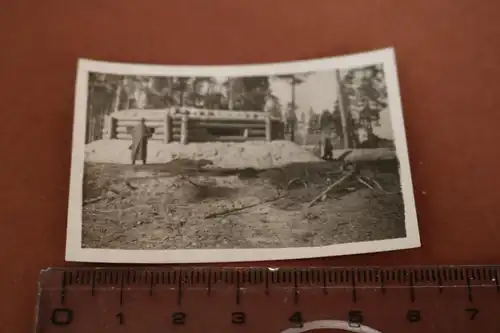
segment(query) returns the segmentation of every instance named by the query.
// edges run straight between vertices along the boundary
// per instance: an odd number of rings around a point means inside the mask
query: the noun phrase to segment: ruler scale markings
[[[211,295],[212,285],[212,271],[209,269],[208,269],[206,274],[208,274],[207,283],[207,296],[209,296]]]
[[[123,295],[124,283],[124,275],[117,272],[117,275],[119,275],[120,286],[119,293],[119,302],[120,306],[123,305],[123,301],[124,299]]]
[[[437,274],[438,284],[439,285],[438,289],[439,293],[442,293],[443,291],[443,287],[442,274],[441,270],[437,270]]]
[[[472,290],[470,280],[469,273],[467,270],[466,274],[466,278],[467,294],[468,301],[472,303],[473,301]]]
[[[155,275],[155,284],[161,284],[161,277],[160,279],[161,275],[160,272],[155,272],[154,277]]]
[[[98,272],[94,271],[93,271],[91,275],[91,296],[93,296],[95,295],[95,291],[96,283],[97,276],[96,276]]]
[[[327,272],[325,268],[323,268],[322,271],[322,290],[324,295],[326,295],[328,294],[327,283]]]
[[[354,270],[352,271],[351,272],[351,282],[352,296],[352,300],[355,304],[357,301],[357,293],[356,289],[355,274]],[[349,282],[349,277],[347,274],[346,278],[346,282]]]
[[[351,290],[352,302],[357,303],[367,325],[376,318],[369,311],[379,311],[372,301],[365,304],[365,289],[380,289],[381,294],[390,299],[394,295],[386,289],[399,288],[407,289],[412,303],[418,302],[420,308],[404,310],[404,314],[412,315],[405,320],[420,325],[428,325],[429,312],[431,304],[436,304],[436,308],[431,311],[431,318],[442,310],[444,314],[457,316],[453,321],[468,320],[470,324],[464,325],[464,332],[456,322],[456,333],[467,333],[465,329],[471,325],[484,325],[489,321],[500,322],[493,315],[495,309],[500,310],[500,304],[493,303],[493,299],[488,297],[488,292],[499,293],[498,267],[471,267],[450,266],[430,268],[319,268],[281,269],[276,273],[268,269],[199,269],[195,270],[165,269],[140,270],[128,269],[62,269],[51,271],[59,284],[46,284],[46,290],[58,290],[60,294],[45,293],[46,297],[60,296],[60,305],[79,302],[79,292],[88,291],[90,286],[92,296],[101,299],[105,293],[96,292],[100,284],[107,285],[114,289],[113,283],[120,285],[120,305],[124,304],[124,290],[140,290],[149,287],[150,295],[156,278],[166,274],[168,282],[175,282],[178,288],[178,299],[177,306],[181,306],[181,298],[198,289],[201,282],[207,289],[220,288],[212,285],[212,276],[219,275],[223,282],[236,288],[236,304],[242,304],[241,291],[249,289],[248,300],[245,293],[245,312],[252,310],[255,292],[264,289],[268,295],[271,288],[269,281],[274,278],[272,287],[288,289],[294,293],[294,303],[298,304],[304,298],[306,302],[313,289],[328,295],[330,279],[336,280],[343,285],[336,286],[330,294],[335,295],[335,290]],[[52,309],[52,319],[47,323],[38,325],[80,325],[81,321],[76,322],[65,318],[70,312],[74,319],[80,309]],[[442,293],[443,287],[466,292],[468,302],[476,305],[469,308],[460,308],[460,302],[453,301],[455,293]],[[416,295],[418,287],[437,289],[441,292],[434,297],[427,293]],[[445,330],[444,323],[435,322],[432,330],[426,330],[427,333],[436,333]],[[337,301],[328,297],[319,299],[322,308]],[[128,300],[127,308],[138,306],[147,300]],[[271,306],[280,304],[278,294],[273,294],[269,300]],[[118,318],[124,328],[134,324],[127,313],[127,321]],[[51,333],[56,331],[48,328],[36,332]],[[223,314],[211,309],[215,314],[215,320]],[[309,311],[306,320],[314,320]],[[475,294],[475,288],[481,288],[481,292]],[[216,303],[227,297],[217,297]],[[129,316],[138,315],[133,309]],[[474,331],[479,331],[480,326],[475,326]],[[366,294],[368,298],[378,294]],[[308,286],[301,290],[302,283]],[[90,300],[81,300],[90,305]],[[387,285],[391,277],[395,280]],[[53,319],[55,312],[59,319]],[[186,303],[189,312],[191,306]],[[71,303],[67,303],[68,295]],[[341,307],[349,305],[342,303]],[[277,313],[283,313],[278,308]],[[389,316],[398,316],[393,313]],[[387,328],[381,331],[386,332]]]
[[[499,276],[498,271],[498,269],[494,269],[494,277],[496,288],[497,293],[500,293],[500,284],[498,280]]]
[[[409,283],[408,281],[409,286],[410,300],[413,304],[415,301],[415,297],[414,280],[414,273],[415,272],[411,271],[409,273]]]
[[[183,281],[182,276],[182,271],[179,271],[177,278],[177,303],[180,307],[182,300],[183,293],[182,290],[182,285]],[[174,282],[175,284],[175,279],[176,277],[174,274]]]
[[[442,274],[443,282],[447,282],[451,279],[449,279],[450,272],[450,268],[448,267],[442,269]]]
[[[153,287],[155,283],[154,282],[154,272],[148,272],[148,288],[149,296],[153,296]]]
[[[298,304],[299,300],[299,292],[298,288],[297,273],[295,270],[293,273],[293,288],[294,300],[294,304]]]
[[[270,273],[269,269],[266,269],[264,275],[265,273],[265,293],[268,297],[269,295],[269,277]]]
[[[385,283],[385,279],[386,271],[384,270],[379,273],[380,275],[380,288],[382,295],[385,295],[386,293]]]
[[[66,285],[67,273],[65,270],[62,275],[61,285],[60,296],[60,304],[63,305],[64,305],[65,299]]]
[[[239,305],[240,303],[240,296],[241,298],[240,291],[240,273],[238,270],[236,273],[236,284],[235,282],[236,288],[236,305]]]

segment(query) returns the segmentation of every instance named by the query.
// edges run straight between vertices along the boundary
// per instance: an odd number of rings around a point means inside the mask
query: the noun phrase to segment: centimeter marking
[[[206,289],[209,296],[214,285],[234,286],[235,290],[235,303],[239,305],[242,301],[241,292],[242,287],[255,286],[263,287],[265,294],[269,296],[271,287],[292,288],[294,303],[299,304],[300,288],[304,286],[315,286],[322,288],[324,295],[328,294],[328,288],[342,287],[351,289],[351,302],[356,303],[358,299],[357,290],[364,287],[377,288],[384,296],[387,289],[393,287],[404,287],[408,290],[411,303],[416,301],[416,287],[425,286],[437,287],[439,293],[443,293],[444,286],[463,286],[466,291],[468,301],[473,303],[473,294],[472,290],[474,286],[490,286],[495,287],[496,292],[500,294],[500,287],[498,279],[500,266],[483,267],[479,266],[442,266],[444,267],[416,268],[282,268],[275,270],[264,268],[246,268],[212,269],[208,268],[138,269],[111,269],[105,268],[46,270],[45,274],[60,274],[60,303],[64,304],[69,286],[89,286],[90,292],[94,296],[98,287],[107,287],[118,286],[120,291],[120,305],[124,304],[124,289],[145,288],[151,297],[156,286],[169,286],[177,289],[177,304],[181,305],[183,296],[186,290],[193,287],[201,287]],[[42,280],[41,289],[45,286]]]

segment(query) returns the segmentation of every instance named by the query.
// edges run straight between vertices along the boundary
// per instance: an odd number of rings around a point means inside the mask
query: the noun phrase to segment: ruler
[[[69,332],[73,333],[106,332],[167,332],[198,333],[205,332],[248,333],[342,332],[393,333],[412,332],[441,333],[500,332],[500,266],[445,266],[441,267],[384,267],[253,268],[95,268],[81,268],[47,269],[40,273],[36,325],[36,333]]]

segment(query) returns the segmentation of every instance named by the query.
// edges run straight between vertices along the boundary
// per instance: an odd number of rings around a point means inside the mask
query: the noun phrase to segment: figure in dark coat
[[[333,158],[333,146],[329,137],[326,137],[324,141],[324,152],[323,159],[326,160],[332,160]]]
[[[132,164],[135,164],[135,160],[142,160],[143,164],[146,164],[147,156],[147,148],[148,140],[151,135],[149,128],[145,124],[145,120],[146,119],[142,118],[139,124],[134,127],[132,132],[132,136],[131,155]]]

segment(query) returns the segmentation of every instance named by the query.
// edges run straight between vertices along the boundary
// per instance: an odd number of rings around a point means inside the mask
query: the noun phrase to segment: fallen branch
[[[97,202],[104,199],[110,198],[110,197],[106,195],[102,195],[97,197],[89,199],[88,199],[83,202],[83,206],[84,205],[92,203]]]
[[[138,188],[129,183],[129,181],[125,181],[124,184],[131,190],[135,190]]]
[[[341,178],[332,184],[330,185],[323,191],[310,202],[309,202],[307,206],[308,208],[315,204],[317,201],[330,191],[336,186],[337,186],[350,177],[354,174],[354,172],[350,172],[346,174]]]
[[[364,185],[373,190],[375,189],[369,184],[361,177],[357,177],[357,180]]]
[[[289,181],[287,185],[287,189],[289,189],[292,184],[296,182],[300,182],[305,186],[303,187],[308,188],[307,182],[302,179],[298,177],[296,178],[295,178]]]
[[[205,219],[208,219],[221,216],[225,216],[233,213],[241,211],[246,209],[255,207],[264,204],[277,201],[285,197],[283,196],[278,196],[278,197],[264,201],[249,205],[231,209],[220,212],[212,213],[205,216]]]
[[[83,201],[83,205],[84,205],[97,202],[105,199],[109,199],[123,196],[122,192],[112,187],[113,186],[108,186],[106,189],[110,192],[111,192],[115,194],[114,196],[106,195],[102,195],[94,198],[88,199]],[[139,189],[128,182],[130,181],[125,180],[124,183],[127,188],[132,191]]]
[[[372,181],[379,189],[380,190],[384,193],[387,194],[395,194],[399,193],[399,191],[393,192],[388,191],[384,189],[383,188],[375,179],[371,178]]]

